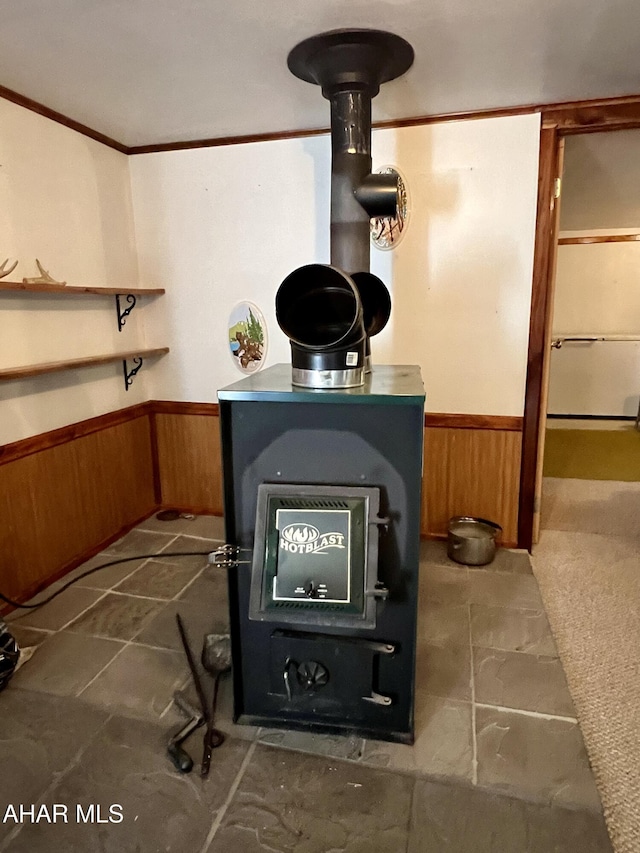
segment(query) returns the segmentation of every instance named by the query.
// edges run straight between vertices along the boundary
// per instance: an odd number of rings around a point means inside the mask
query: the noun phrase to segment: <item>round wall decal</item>
[[[228,345],[235,365],[245,374],[254,373],[264,365],[267,348],[267,329],[263,314],[255,304],[247,301],[243,301],[236,304],[230,314],[228,324]]]
[[[396,211],[396,216],[390,217],[372,218],[370,225],[371,241],[376,248],[383,250],[389,250],[395,248],[402,238],[407,226],[409,215],[409,201],[406,181],[397,169],[391,166],[385,166],[376,170],[376,174],[391,174],[398,177],[398,199]]]

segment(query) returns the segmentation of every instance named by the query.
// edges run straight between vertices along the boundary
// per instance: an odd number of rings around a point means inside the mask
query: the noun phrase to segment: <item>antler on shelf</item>
[[[67,281],[56,281],[42,265],[38,259],[36,259],[36,264],[41,274],[40,276],[28,278],[23,278],[23,284],[50,284],[65,285]]]
[[[9,262],[9,258],[6,258],[0,267],[0,278],[3,278],[7,276],[17,267],[18,261],[16,260],[13,265],[6,269],[5,268],[8,262]]]

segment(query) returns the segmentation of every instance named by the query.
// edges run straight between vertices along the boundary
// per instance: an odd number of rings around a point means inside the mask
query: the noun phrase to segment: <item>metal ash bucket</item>
[[[462,564],[476,566],[488,564],[494,559],[496,548],[496,538],[502,533],[502,528],[496,523],[479,518],[461,516],[449,519],[447,552],[450,559]]]

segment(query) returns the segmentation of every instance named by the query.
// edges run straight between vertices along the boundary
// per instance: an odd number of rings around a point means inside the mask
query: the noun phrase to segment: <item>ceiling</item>
[[[414,65],[404,77],[384,85],[374,104],[374,121],[540,103],[551,103],[640,93],[640,2],[633,0],[343,0],[118,0],[0,0],[0,84],[128,146],[327,127],[328,107],[317,88],[290,75],[286,65],[287,52],[303,38],[337,27],[370,27],[392,31],[412,42],[416,56]]]

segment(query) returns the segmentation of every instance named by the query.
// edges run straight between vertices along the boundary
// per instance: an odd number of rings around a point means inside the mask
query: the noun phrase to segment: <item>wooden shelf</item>
[[[97,295],[118,295],[131,294],[136,296],[155,295],[161,295],[165,293],[165,288],[130,288],[125,286],[121,288],[99,287],[90,287],[50,284],[28,284],[21,282],[13,282],[0,280],[0,292],[15,292],[74,295],[86,294]]]
[[[115,302],[118,330],[122,331],[127,318],[137,303],[137,296],[148,296],[161,295],[165,293],[164,288],[121,288],[72,286],[59,284],[30,284],[23,282],[13,282],[0,280],[0,293],[25,294],[80,296],[91,295],[115,297]],[[121,297],[125,297],[126,307],[121,301]]]
[[[132,350],[105,355],[93,356],[0,369],[0,382],[25,379],[53,373],[88,367],[93,367],[118,362],[122,363],[126,391],[131,386],[134,377],[141,368],[144,358],[157,357],[170,352],[168,347]],[[137,297],[161,295],[165,293],[164,288],[130,288],[90,287],[56,284],[33,284],[0,280],[0,293],[54,295],[78,296],[91,295],[115,297],[115,302],[118,330],[122,331],[128,316],[136,305]],[[128,360],[133,360],[134,366],[129,369],[127,364]]]
[[[20,367],[0,369],[0,381],[18,380],[56,372],[66,371],[78,368],[97,366],[137,358],[149,358],[163,355],[169,352],[169,347],[160,347],[162,348],[143,349],[98,356],[93,356],[24,366]]]

